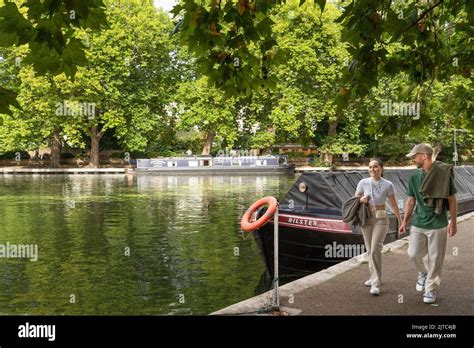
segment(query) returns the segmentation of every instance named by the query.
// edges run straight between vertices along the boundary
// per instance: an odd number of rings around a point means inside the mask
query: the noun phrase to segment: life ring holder
[[[271,196],[267,196],[258,200],[252,204],[242,217],[241,222],[241,229],[246,232],[250,233],[261,227],[269,221],[274,215],[278,205],[277,199]],[[265,205],[268,205],[267,211],[256,221],[251,221],[252,215],[260,208]]]

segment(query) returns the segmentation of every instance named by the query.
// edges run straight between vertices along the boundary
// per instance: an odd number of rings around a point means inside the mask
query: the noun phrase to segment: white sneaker
[[[375,296],[379,295],[380,291],[378,287],[374,286],[372,286],[370,290],[370,293]]]
[[[416,291],[420,292],[424,291],[425,287],[426,280],[427,276],[427,273],[418,272],[418,277],[416,285]]]
[[[368,280],[363,284],[366,286],[371,286],[372,283],[370,279]]]
[[[436,292],[434,291],[426,291],[424,294],[423,301],[424,303],[431,304],[436,302]]]

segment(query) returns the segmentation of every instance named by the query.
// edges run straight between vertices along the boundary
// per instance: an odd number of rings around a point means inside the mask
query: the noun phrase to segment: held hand
[[[455,236],[457,232],[457,224],[451,222],[448,227],[448,236],[451,237]]]
[[[403,215],[400,214],[397,216],[398,226],[401,226],[403,224],[404,218],[403,220]]]
[[[399,227],[399,233],[401,234],[405,234],[406,232],[406,223],[404,222],[402,222]]]
[[[364,196],[362,197],[361,197],[359,201],[361,202],[359,203],[363,203],[367,205],[370,198],[370,196]]]

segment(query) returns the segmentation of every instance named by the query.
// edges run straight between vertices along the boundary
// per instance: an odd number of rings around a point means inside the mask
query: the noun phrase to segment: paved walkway
[[[460,219],[457,236],[448,239],[447,253],[444,263],[441,286],[438,292],[438,302],[432,305],[422,303],[422,293],[416,292],[415,287],[417,272],[407,255],[408,237],[390,244],[383,255],[383,272],[380,296],[372,296],[369,292],[369,287],[364,286],[364,281],[368,279],[368,266],[361,256],[285,285],[280,288],[281,297],[280,302],[281,306],[296,309],[292,313],[303,315],[474,315],[474,217]],[[243,313],[249,314],[263,306],[268,306],[270,299],[270,292],[226,308],[212,314],[236,315]]]

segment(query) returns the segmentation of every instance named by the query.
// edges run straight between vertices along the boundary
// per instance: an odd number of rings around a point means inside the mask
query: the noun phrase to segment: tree
[[[166,111],[172,94],[174,70],[172,60],[173,43],[170,38],[171,23],[166,13],[158,13],[152,3],[144,4],[140,1],[127,0],[118,2],[111,1],[107,13],[110,24],[109,28],[100,32],[81,30],[76,33],[86,47],[87,67],[79,67],[74,80],[69,80],[65,74],[40,76],[36,76],[32,68],[22,62],[20,72],[19,105],[9,122],[23,125],[29,131],[14,132],[15,136],[23,138],[23,146],[29,148],[48,139],[52,145],[52,166],[59,166],[59,155],[62,142],[66,141],[70,146],[85,148],[84,135],[90,138],[90,166],[99,167],[100,140],[108,129],[112,130],[121,145],[129,151],[142,150],[166,131],[166,125],[170,123],[171,118]],[[10,66],[9,74],[13,76],[14,55],[3,66]]]
[[[341,81],[340,92],[334,99],[341,113],[348,107],[358,104],[363,97],[369,96],[370,90],[386,77],[391,78],[403,71],[408,77],[409,86],[401,91],[408,94],[412,101],[423,103],[435,81],[448,81],[453,75],[460,75],[472,81],[470,64],[474,59],[472,51],[472,30],[474,5],[470,2],[454,0],[419,1],[388,1],[358,0],[347,2],[339,21],[343,27],[342,37],[352,58],[347,61],[347,68]],[[283,53],[282,47],[274,41],[276,34],[272,21],[268,19],[270,11],[283,1],[270,1],[203,1],[187,1],[175,7],[177,22],[176,30],[182,42],[191,48],[196,41],[194,52],[200,64],[200,71],[208,77],[211,83],[226,90],[232,90],[236,92],[248,91],[250,83],[255,83],[255,89],[263,85],[275,91],[273,84],[264,85],[265,77],[276,76],[278,62],[276,52]],[[251,52],[251,46],[264,47],[268,43],[267,50],[262,50],[260,54],[251,54],[249,61],[256,69],[232,69],[232,58],[245,56]],[[472,104],[462,103],[467,115],[472,114]],[[317,4],[324,10],[326,1],[318,0]],[[301,0],[300,7],[314,2]],[[333,122],[330,126],[330,134],[337,124]],[[401,93],[400,98],[408,98]],[[466,101],[470,95],[464,95]],[[266,73],[262,74],[263,67]]]
[[[359,133],[374,136],[396,134],[401,138],[434,121],[451,129],[458,128],[472,129],[470,94],[472,87],[472,3],[453,0],[419,1],[410,2],[362,0],[346,2],[337,24],[333,23],[337,12],[324,1],[230,0],[183,1],[174,8],[176,38],[188,49],[193,58],[180,57],[182,49],[167,51],[174,44],[169,40],[151,49],[146,43],[162,36],[140,31],[168,30],[167,16],[162,16],[163,27],[148,25],[152,18],[129,11],[142,5],[152,13],[150,1],[107,2],[109,15],[118,10],[113,28],[101,37],[96,31],[104,27],[102,2],[90,0],[81,2],[70,0],[37,2],[25,0],[19,9],[18,2],[7,1],[0,11],[0,46],[9,47],[37,39],[40,44],[32,43],[27,55],[43,63],[34,65],[35,70],[52,78],[65,69],[66,61],[72,66],[62,78],[61,95],[78,102],[80,96],[96,106],[94,118],[77,118],[64,124],[63,130],[69,141],[84,147],[82,137],[86,132],[91,136],[93,163],[97,162],[101,134],[108,130],[116,135],[122,146],[132,149],[143,149],[164,130],[169,135],[176,119],[170,116],[171,100],[166,97],[174,86],[187,79],[180,90],[197,93],[180,94],[183,119],[180,123],[181,129],[214,127],[206,132],[207,152],[218,124],[218,120],[201,111],[233,107],[232,117],[224,117],[217,137],[232,144],[249,144],[266,149],[276,141],[294,141],[318,144],[323,148],[329,163],[333,153],[363,151]],[[381,104],[386,101],[418,103],[422,106],[419,118],[381,114]],[[2,73],[1,89],[8,106],[18,91],[12,82],[15,78]],[[127,38],[120,30],[120,25],[142,29],[134,31],[135,39]],[[81,21],[65,18],[79,8]],[[204,105],[199,101],[209,98],[225,105]],[[65,81],[78,70],[78,82]],[[81,56],[89,57],[88,69],[76,68],[87,63]],[[50,53],[57,64],[49,64],[46,58]],[[218,89],[204,89],[203,81]],[[442,109],[451,116],[451,122],[441,113]],[[345,46],[338,42],[341,30]],[[12,118],[5,118],[7,125],[12,126]],[[201,110],[186,114],[198,105]],[[120,17],[119,7],[127,16]],[[35,35],[45,29],[45,36]]]
[[[51,166],[55,167],[59,166],[62,143],[62,130],[65,124],[72,121],[65,115],[58,115],[54,113],[56,104],[63,99],[56,78],[48,74],[44,76],[35,76],[34,70],[30,65],[18,64],[26,50],[22,47],[2,54],[5,58],[0,71],[2,79],[11,78],[16,84],[11,88],[17,91],[18,108],[13,108],[13,112],[0,118],[4,122],[0,127],[1,140],[0,151],[13,151],[21,149],[37,149],[44,144],[51,146]]]
[[[226,141],[228,145],[232,145],[236,138],[237,128],[237,104],[234,98],[226,99],[223,92],[213,87],[208,87],[207,77],[203,77],[187,82],[183,82],[179,87],[176,97],[176,114],[178,118],[178,129],[188,131],[194,129],[198,130],[203,136],[202,155],[208,155],[211,153],[212,145],[216,137]]]
[[[266,115],[258,119],[259,130],[254,138],[263,144],[293,142],[305,145],[317,144],[324,153],[325,161],[332,163],[332,153],[354,152],[360,154],[363,150],[357,135],[360,123],[355,116],[356,110],[354,106],[340,112],[335,101],[340,93],[340,81],[348,55],[344,45],[340,43],[341,27],[333,22],[340,14],[331,4],[325,7],[324,12],[310,1],[302,5],[297,1],[288,1],[283,5],[276,7],[272,14],[271,18],[274,23],[273,30],[279,49],[285,52],[286,62],[274,67],[271,73],[278,82],[274,91],[270,91],[267,96],[271,104]],[[264,98],[258,98],[258,103],[265,103]],[[341,126],[341,133],[337,130]]]
[[[111,1],[106,13],[111,27],[100,32],[93,32],[89,30],[80,30],[75,34],[85,43],[87,62],[86,67],[79,67],[74,80],[68,79],[64,73],[53,77],[49,74],[45,77],[35,76],[33,70],[27,65],[22,65],[21,84],[19,101],[24,110],[15,110],[15,118],[19,123],[24,122],[28,123],[30,132],[22,135],[34,140],[33,143],[41,142],[45,139],[53,138],[53,166],[59,165],[60,144],[66,139],[68,144],[84,148],[84,134],[90,138],[90,166],[99,167],[99,157],[100,141],[107,130],[112,130],[122,146],[130,151],[143,149],[166,131],[165,127],[171,120],[166,110],[172,94],[174,69],[172,52],[174,47],[170,38],[171,23],[166,13],[158,13],[151,3],[144,4],[140,1],[127,0],[118,2]]]
[[[173,43],[170,38],[171,22],[167,14],[157,11],[151,2],[144,3],[136,0],[111,1],[107,11],[110,28],[97,33],[89,31],[80,32],[81,37],[89,44],[86,53],[88,63],[86,67],[80,68],[75,82],[69,82],[71,95],[79,96],[89,103],[95,105],[95,115],[85,115],[77,120],[77,126],[89,135],[91,140],[91,156],[90,165],[96,168],[99,164],[99,146],[101,138],[108,129],[113,129],[115,136],[123,147],[131,151],[144,150],[146,146],[153,142],[171,121],[167,109],[174,88],[173,83],[176,72],[173,68]]]

